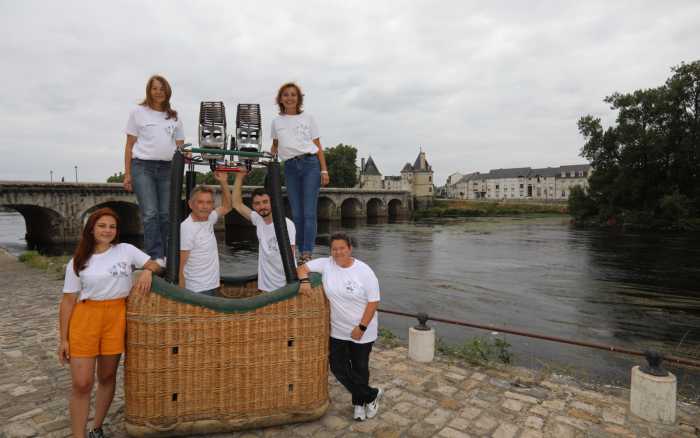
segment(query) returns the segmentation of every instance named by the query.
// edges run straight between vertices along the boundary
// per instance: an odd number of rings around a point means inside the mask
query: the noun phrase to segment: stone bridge
[[[102,207],[109,207],[115,210],[121,219],[121,234],[126,236],[142,234],[142,227],[135,195],[125,191],[120,183],[57,183],[14,181],[0,181],[0,205],[17,210],[24,217],[28,241],[47,243],[71,242],[78,239],[82,224],[91,212]],[[344,218],[384,217],[395,218],[407,217],[413,209],[412,195],[409,191],[345,189],[341,188],[322,188],[319,196],[318,217],[322,220],[338,220]],[[233,211],[222,225],[232,225],[241,224],[241,218]],[[255,187],[245,186],[244,191],[244,201],[250,205],[250,193]],[[217,192],[217,206],[220,202],[219,186],[212,186]],[[288,216],[290,211],[285,195]]]

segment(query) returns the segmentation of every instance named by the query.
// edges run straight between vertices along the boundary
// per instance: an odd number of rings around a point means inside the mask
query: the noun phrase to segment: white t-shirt
[[[280,159],[286,160],[305,153],[318,153],[318,148],[312,141],[320,137],[318,128],[312,116],[305,113],[295,115],[280,115],[275,118],[272,123],[271,132],[272,139],[278,140],[278,152]]]
[[[259,241],[258,260],[258,289],[266,292],[273,291],[287,284],[273,222],[267,225],[262,216],[251,210],[251,222],[256,228],[257,237]],[[290,241],[290,245],[295,245],[295,234],[296,232],[294,224],[290,219],[285,218]]]
[[[181,223],[181,242],[180,249],[190,251],[184,270],[185,284],[187,289],[194,292],[200,292],[210,290],[220,286],[220,271],[217,241],[214,232],[214,227],[219,217],[217,211],[213,210],[206,221],[194,221],[191,214]]]
[[[323,286],[331,307],[331,337],[342,340],[349,340],[360,344],[376,341],[378,329],[378,317],[376,312],[361,339],[357,342],[351,338],[351,331],[360,324],[363,314],[368,303],[380,301],[380,293],[378,279],[370,267],[362,261],[355,259],[350,267],[343,268],[336,264],[332,257],[315,259],[306,263],[310,271],[322,273]]]
[[[156,111],[145,105],[137,105],[131,112],[126,127],[126,133],[138,138],[133,147],[132,157],[144,160],[152,160],[171,161],[176,148],[176,140],[184,140],[184,131],[180,117],[167,119],[167,113]]]
[[[79,300],[87,299],[99,301],[123,298],[128,296],[132,287],[132,264],[140,268],[151,258],[146,254],[131,244],[123,243],[110,246],[108,250],[102,253],[92,255],[88,261],[86,267],[81,271],[79,276],[75,274],[73,266],[73,258],[67,264],[63,290],[64,293],[80,293]]]

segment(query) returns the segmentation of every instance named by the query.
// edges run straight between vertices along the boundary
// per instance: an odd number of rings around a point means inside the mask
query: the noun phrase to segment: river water
[[[673,354],[700,359],[700,234],[639,234],[577,229],[570,226],[566,217],[484,218],[395,223],[358,221],[320,224],[316,255],[327,255],[327,235],[336,230],[348,231],[356,241],[355,256],[372,266],[380,281],[383,308],[413,313],[422,311],[437,317],[498,326],[639,350],[654,348]],[[434,323],[439,337],[453,345],[473,337],[502,338],[509,342],[517,364],[565,371],[596,382],[629,385],[629,367],[642,360],[606,352]],[[248,274],[256,269],[257,244],[252,228],[236,228],[219,237],[223,273]],[[23,218],[16,213],[0,213],[0,245],[16,254],[25,250]],[[678,376],[681,393],[697,400],[700,396],[700,372],[668,366]],[[382,314],[380,324],[405,338],[409,326],[416,325],[414,320]],[[49,252],[70,251],[70,248],[52,248]]]

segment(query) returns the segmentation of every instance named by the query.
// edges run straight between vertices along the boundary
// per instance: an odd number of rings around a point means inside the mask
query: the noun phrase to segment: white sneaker
[[[155,261],[161,268],[165,269],[166,267],[166,259],[164,258],[159,258],[155,259]]]
[[[379,402],[382,397],[384,392],[382,388],[378,388],[378,392],[374,400],[366,405],[366,417],[371,419],[377,415],[379,407]]]
[[[354,405],[354,410],[353,419],[357,421],[363,421],[367,419],[366,415],[365,406],[361,405]]]

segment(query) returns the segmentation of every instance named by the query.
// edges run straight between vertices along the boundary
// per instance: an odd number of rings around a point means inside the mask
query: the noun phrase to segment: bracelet
[[[327,170],[323,170],[319,173],[324,174],[328,174],[328,171]]]
[[[308,278],[303,278],[298,281],[301,283],[310,283],[310,279],[307,277]]]
[[[366,326],[362,324],[358,324],[358,328],[363,332],[364,332],[368,329],[367,328]]]

